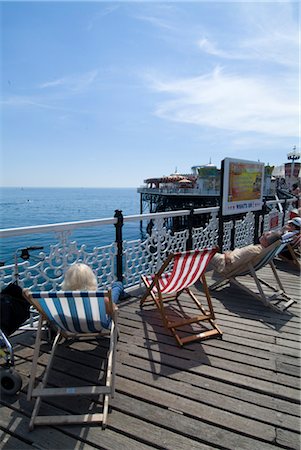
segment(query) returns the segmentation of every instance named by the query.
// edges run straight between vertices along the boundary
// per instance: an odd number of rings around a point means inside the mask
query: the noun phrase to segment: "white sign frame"
[[[256,161],[243,160],[234,158],[224,158],[222,166],[222,177],[223,181],[222,186],[222,215],[232,215],[244,213],[251,211],[262,210],[263,198],[264,172],[264,163]],[[234,176],[244,176],[245,180],[241,179],[242,186],[245,185],[246,191],[246,198],[238,200],[233,200],[231,193],[230,195],[231,183],[234,183]],[[256,178],[252,184],[246,182],[250,175],[247,177],[244,173],[252,173],[257,174]],[[237,192],[236,194],[238,198],[243,195],[236,187]],[[237,170],[237,175],[233,175],[233,170]],[[233,187],[232,194],[234,193],[235,186]],[[243,172],[239,174],[240,170]]]

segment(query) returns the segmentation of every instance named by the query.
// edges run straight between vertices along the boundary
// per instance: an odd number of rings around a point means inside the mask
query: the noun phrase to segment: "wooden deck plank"
[[[119,309],[120,335],[118,345],[116,375],[116,394],[111,403],[111,410],[106,431],[97,426],[66,426],[38,427],[32,432],[28,432],[28,424],[33,402],[27,402],[25,397],[31,365],[34,343],[33,332],[20,333],[12,338],[16,359],[16,369],[21,373],[23,380],[22,392],[11,398],[2,398],[1,449],[26,448],[107,449],[118,450],[122,448],[134,450],[151,448],[179,450],[198,449],[244,449],[251,450],[300,449],[300,299],[299,272],[287,270],[282,264],[280,276],[288,293],[299,300],[286,312],[279,315],[235,287],[229,286],[212,294],[217,323],[224,333],[223,339],[212,339],[199,343],[193,343],[180,350],[171,334],[163,326],[157,310],[150,305],[140,309],[139,299],[134,297],[121,303]],[[103,340],[97,348],[91,343],[76,344],[70,353],[61,348],[56,359],[50,380],[53,386],[62,386],[70,383],[79,386],[94,379],[107,346]],[[76,397],[67,401],[62,398],[50,398],[43,402],[41,411],[46,415],[54,412],[68,414],[83,410],[87,407],[99,408],[100,404],[87,398],[80,399]],[[38,374],[43,375],[50,347],[45,345],[38,362]],[[188,312],[193,312],[194,308],[188,298],[184,296],[183,303]],[[266,267],[262,272],[269,280],[271,275]],[[208,282],[212,275],[208,273]]]

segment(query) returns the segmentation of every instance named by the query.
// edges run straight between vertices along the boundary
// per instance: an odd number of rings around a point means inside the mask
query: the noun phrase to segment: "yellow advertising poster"
[[[225,158],[223,162],[223,186],[222,209],[223,215],[236,214],[244,213],[250,211],[260,210],[262,208],[263,194],[264,170],[264,163],[229,158]]]
[[[262,166],[257,164],[252,164],[231,162],[229,169],[229,182],[228,201],[233,202],[239,201],[254,200],[261,198],[262,173]]]

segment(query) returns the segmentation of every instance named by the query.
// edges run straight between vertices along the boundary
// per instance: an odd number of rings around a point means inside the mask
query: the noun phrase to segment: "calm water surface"
[[[12,228],[57,223],[96,219],[113,217],[116,209],[121,209],[124,215],[139,214],[140,197],[135,188],[1,188],[0,209],[0,228]],[[14,253],[18,248],[35,245],[42,245],[46,251],[50,244],[57,242],[52,233],[48,233],[44,235],[36,234],[28,236],[0,240],[0,261],[8,263],[12,262]],[[86,244],[88,249],[94,246],[100,246],[110,244],[115,237],[115,226],[108,226],[87,228],[73,233],[72,238],[80,244]],[[130,240],[140,237],[140,224],[138,222],[124,225],[124,238]]]

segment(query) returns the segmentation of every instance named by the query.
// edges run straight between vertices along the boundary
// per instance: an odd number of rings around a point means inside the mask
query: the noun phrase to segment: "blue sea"
[[[116,209],[122,210],[124,216],[140,213],[140,197],[135,188],[1,188],[0,209],[0,229],[77,221],[106,218],[113,218]],[[51,233],[44,234],[36,234],[12,238],[4,238],[0,240],[0,262],[7,264],[12,263],[16,249],[31,246],[43,246],[46,251],[50,244],[57,242]],[[80,244],[85,244],[88,248],[110,244],[115,238],[115,228],[113,224],[108,226],[86,228],[82,230],[75,231],[72,235],[71,240],[75,240]],[[131,240],[141,237],[140,222],[135,222],[124,225],[123,235],[124,239]]]

